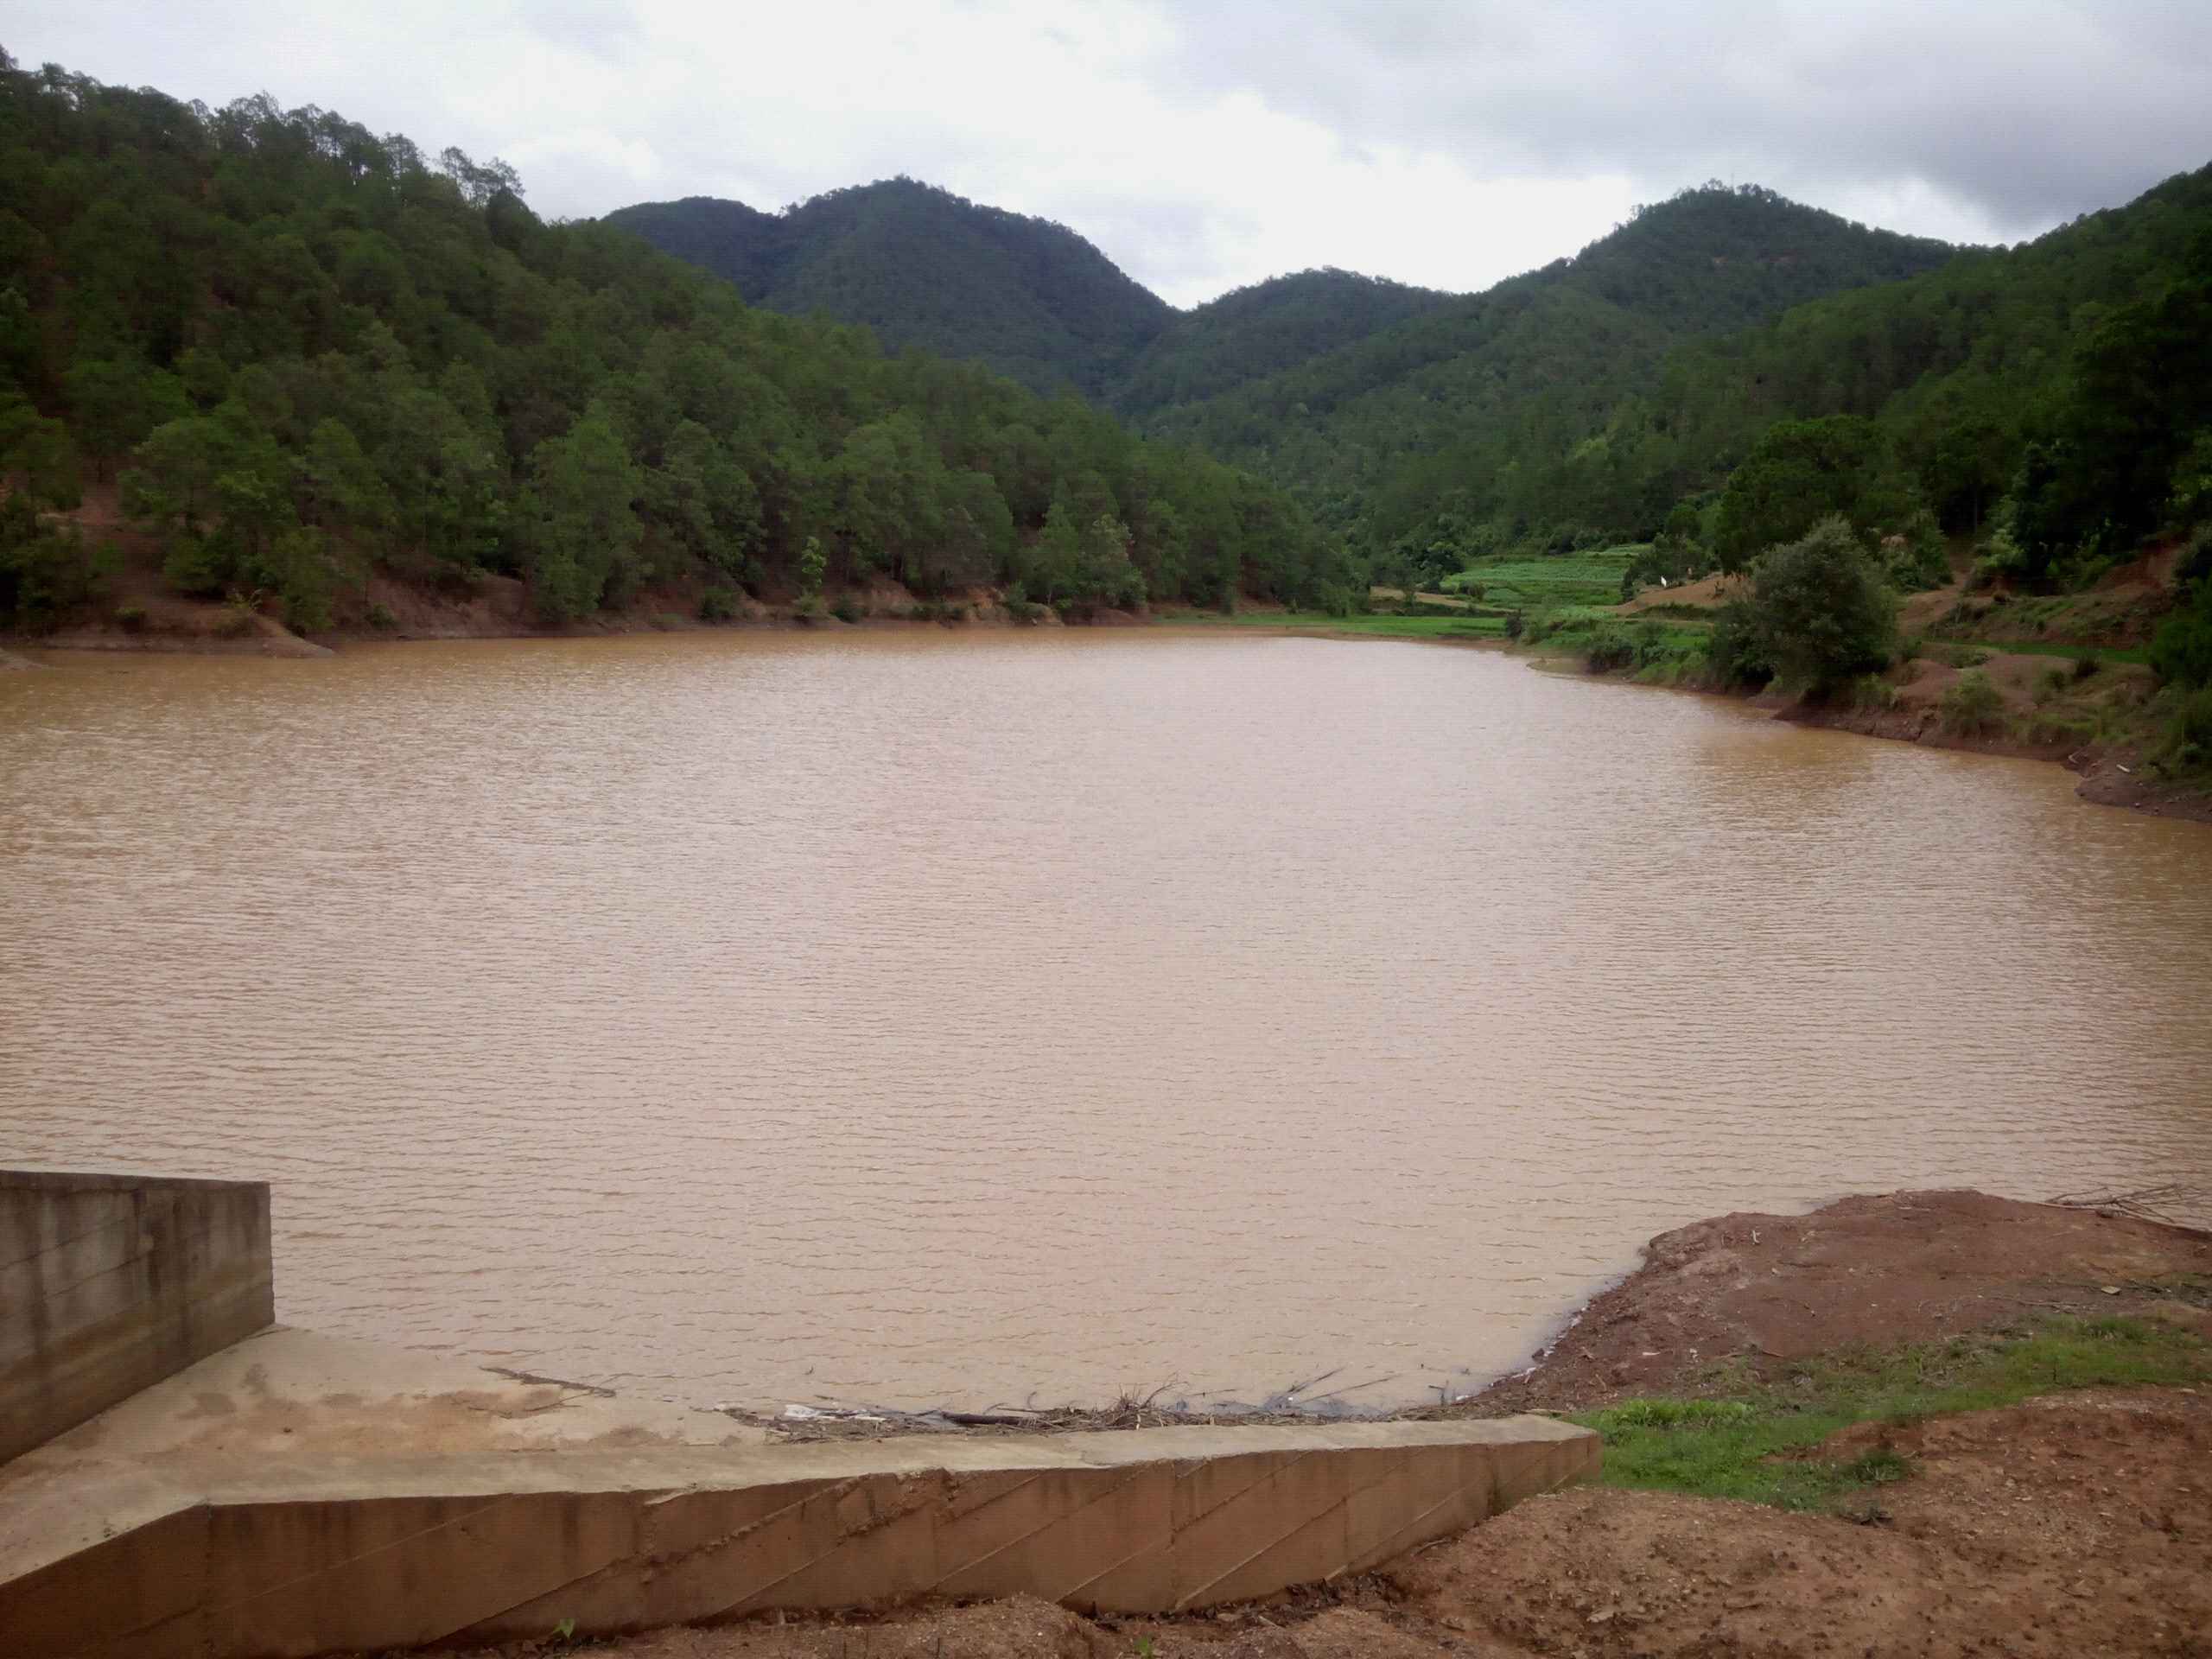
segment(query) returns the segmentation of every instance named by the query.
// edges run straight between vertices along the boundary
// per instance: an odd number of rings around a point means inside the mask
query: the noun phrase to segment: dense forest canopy
[[[1923,517],[1945,532],[1977,536],[2018,523],[2028,576],[2107,556],[2152,525],[2200,429],[2202,354],[2190,348],[2189,284],[2202,280],[2212,240],[2212,168],[2171,180],[2126,207],[2092,214],[2018,249],[1958,251],[1869,232],[1757,191],[1707,186],[1649,209],[1579,256],[1213,399],[1146,413],[1146,426],[1277,477],[1385,569],[1440,576],[1484,552],[1651,540],[1687,503],[1694,511],[1684,535],[1740,557],[1800,535],[1827,511],[1853,515],[1865,529],[1902,532]],[[1726,495],[1771,488],[1791,422],[1857,419],[1850,477],[1799,447],[1799,465],[1830,474],[1778,522],[1733,516]]]
[[[973,203],[942,189],[903,177],[830,192],[771,215],[733,201],[699,197],[619,209],[603,220],[736,283],[748,302],[792,315],[823,315],[869,327],[887,348],[979,361],[1047,395],[1068,387],[1096,399],[1174,315],[1170,306],[1125,275],[1089,241],[1058,224]]]
[[[332,112],[251,99],[216,110],[46,67],[29,72],[0,54],[0,467],[13,480],[0,531],[0,613],[51,613],[87,580],[80,549],[36,523],[35,506],[74,505],[87,486],[118,483],[127,511],[168,537],[169,580],[187,593],[267,590],[310,628],[365,562],[461,582],[483,571],[523,576],[549,620],[578,618],[678,574],[785,594],[887,574],[927,594],[993,582],[1071,609],[1148,596],[1224,603],[1237,593],[1343,603],[1345,562],[1281,492],[1186,449],[1137,439],[1071,395],[1046,400],[981,367],[882,351],[865,328],[749,308],[736,290],[607,225],[543,223],[511,168],[370,132]]]
[[[1211,397],[1368,337],[1406,320],[1452,304],[1458,296],[1332,268],[1281,276],[1239,289],[1184,314],[1153,340],[1109,391],[1113,406],[1133,416]]]
[[[1069,389],[1132,416],[1216,395],[1359,340],[1456,297],[1338,270],[1308,270],[1243,288],[1182,314],[1128,277],[1095,245],[1065,226],[970,202],[942,189],[902,177],[829,193],[770,214],[738,202],[704,197],[623,207],[601,221],[637,233],[658,248],[734,283],[750,302],[793,315],[817,314],[868,325],[887,347],[981,362],[1042,392]]]
[[[1871,230],[1757,188],[1706,185],[1648,208],[1579,255],[1410,317],[1360,340],[1208,399],[1141,412],[1147,429],[1197,443],[1288,482],[1330,523],[1375,553],[1411,538],[1436,548],[1440,569],[1497,546],[1568,544],[1576,536],[1648,537],[1677,497],[1671,480],[1632,493],[1622,486],[1606,442],[1609,418],[1628,392],[1656,384],[1669,352],[1688,340],[1742,330],[1814,297],[1893,281],[1944,264],[1955,251],[1942,244]]]

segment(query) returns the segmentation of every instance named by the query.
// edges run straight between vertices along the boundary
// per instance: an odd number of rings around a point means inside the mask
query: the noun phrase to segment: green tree
[[[677,423],[667,439],[663,465],[645,476],[645,498],[650,512],[685,548],[721,572],[743,580],[753,569],[752,556],[761,544],[764,531],[761,501],[751,478],[722,443],[698,422],[684,419]]]
[[[1765,549],[1801,537],[1815,524],[1834,514],[1866,527],[1866,505],[1883,458],[1880,438],[1871,423],[1857,416],[1835,416],[1815,420],[1778,423],[1768,430],[1730,478],[1719,504],[1713,548],[1723,570],[1740,571]]]
[[[190,415],[168,422],[154,430],[137,448],[133,468],[122,475],[122,499],[126,511],[156,525],[196,534],[209,525],[219,506],[218,486],[238,452],[236,436],[231,427],[213,415]]]
[[[603,405],[594,404],[564,435],[541,442],[532,452],[522,517],[531,559],[531,575],[536,603],[550,620],[575,620],[597,608],[613,578],[638,546],[643,531],[633,507],[640,482],[620,434]]]
[[[1783,681],[1820,694],[1854,676],[1886,668],[1895,653],[1897,602],[1847,522],[1834,516],[1817,524],[1802,538],[1770,550],[1756,566],[1747,613],[1758,657]]]
[[[833,472],[838,525],[855,571],[876,568],[916,587],[929,586],[922,568],[923,552],[942,535],[943,468],[914,414],[904,412],[857,428],[848,436]]]
[[[298,468],[301,518],[311,524],[330,529],[346,526],[374,532],[388,525],[394,510],[389,493],[352,429],[340,420],[327,417],[315,425]]]
[[[2156,296],[2115,311],[2086,343],[2075,367],[2073,387],[2039,444],[2029,451],[2016,484],[2012,531],[2031,582],[2046,577],[2057,563],[2082,550],[2122,554],[2158,525],[2180,479],[2186,480],[2197,430],[2212,423],[2212,277],[2200,274],[2212,265],[2212,231],[2207,231],[2193,257],[2199,274]]]
[[[2150,664],[2163,682],[2191,688],[2212,685],[2212,577],[2195,583],[2190,604],[2164,619],[2153,638],[2150,653]]]
[[[38,505],[72,510],[81,504],[82,483],[76,454],[67,425],[60,420],[40,416],[29,403],[0,392],[0,472],[14,480],[14,494],[26,496]]]
[[[505,517],[502,460],[490,440],[440,392],[413,383],[410,377],[387,375],[379,381],[373,399],[385,435],[374,457],[395,511],[398,531],[430,555],[465,567],[475,565],[497,548]]]
[[[130,357],[110,357],[79,361],[63,377],[73,425],[80,444],[93,458],[99,478],[110,477],[113,461],[136,447],[158,427],[188,414],[191,408],[177,378]]]
[[[33,629],[48,628],[92,594],[93,582],[92,566],[79,534],[43,526],[31,500],[19,492],[0,498],[0,626]]]

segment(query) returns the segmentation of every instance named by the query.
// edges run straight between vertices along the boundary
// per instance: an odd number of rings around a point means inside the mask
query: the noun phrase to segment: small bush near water
[[[2001,693],[1985,671],[1978,668],[1967,671],[1944,694],[1941,706],[1941,719],[1944,730],[1960,735],[1986,735],[2003,727],[2005,702]]]
[[[2156,759],[2161,768],[2173,772],[2190,772],[2212,766],[2212,686],[2205,686],[2183,695],[2170,722]]]

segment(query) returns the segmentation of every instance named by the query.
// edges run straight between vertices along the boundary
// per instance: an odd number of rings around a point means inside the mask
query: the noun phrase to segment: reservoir
[[[1727,702],[1547,673],[1481,650],[1207,632],[912,629],[367,645],[324,661],[49,653],[50,672],[0,675],[0,1164],[268,1179],[274,1189],[280,1318],[327,1331],[690,1402],[1045,1405],[1132,1393],[1252,1402],[1308,1378],[1366,1404],[1435,1397],[1516,1366],[1656,1230],[1736,1209],[1798,1210],[1851,1192],[1964,1185],[2024,1198],[2212,1178],[2212,829],[2082,804],[2062,768],[1794,728]]]

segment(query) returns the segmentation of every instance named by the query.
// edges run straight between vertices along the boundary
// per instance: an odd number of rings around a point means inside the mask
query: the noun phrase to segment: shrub
[[[232,575],[232,560],[211,539],[188,531],[177,535],[164,557],[162,569],[163,581],[174,590],[188,596],[210,599],[221,597]]]
[[[61,532],[41,524],[29,499],[19,493],[0,499],[0,626],[45,627],[91,596],[95,573],[80,537],[73,531]]]
[[[265,596],[259,588],[249,593],[232,588],[227,595],[213,629],[219,638],[240,638],[252,632]]]
[[[1636,666],[1638,662],[1638,643],[1629,628],[1610,623],[1600,626],[1591,634],[1582,653],[1586,669],[1592,673],[1609,673]]]
[[[1884,570],[1891,585],[1902,591],[1923,591],[1942,587],[1949,580],[1949,566],[1944,543],[1933,516],[1924,512],[1915,513],[1903,533],[1885,537],[1881,544]]]
[[[390,607],[379,601],[369,605],[366,616],[369,626],[380,631],[389,631],[397,628],[398,619]]]
[[[114,620],[123,631],[131,633],[141,632],[146,628],[148,613],[143,606],[132,603],[118,606],[114,613]]]
[[[829,607],[830,613],[842,621],[849,624],[856,624],[867,613],[857,599],[850,592],[840,594]]]
[[[2212,579],[2198,582],[2191,606],[2168,617],[2155,634],[2150,650],[2150,664],[2162,681],[2188,688],[2212,684]]]
[[[1872,712],[1885,712],[1895,708],[1900,697],[1899,689],[1878,675],[1868,674],[1858,677],[1849,683],[1847,689],[1847,701],[1853,709]]]
[[[2192,770],[2212,764],[2212,685],[2193,690],[2182,699],[2168,725],[2156,760],[2162,768],[2175,772]]]
[[[1738,598],[1722,606],[1717,613],[1707,644],[1709,671],[1713,685],[1725,690],[1764,685],[1773,678],[1775,671],[1760,642],[1749,604]]]
[[[1756,566],[1749,603],[1752,627],[1762,652],[1778,677],[1820,693],[1859,673],[1881,670],[1890,664],[1896,645],[1897,601],[1845,520],[1832,517],[1821,522],[1800,540],[1770,550]]]
[[[736,594],[731,588],[721,586],[711,586],[703,591],[698,602],[697,614],[700,620],[711,623],[732,620],[740,613]]]
[[[1969,590],[1980,590],[2023,575],[2027,562],[2024,551],[2005,529],[2000,527],[1976,546],[1974,560],[1966,585]]]
[[[2212,524],[2196,531],[2178,557],[2173,578],[2177,587],[2183,588],[2212,579]]]
[[[2101,659],[2094,653],[2084,652],[2073,659],[2071,669],[2072,677],[2078,682],[2092,677],[2098,672],[2101,665]]]
[[[1966,671],[1944,694],[1941,706],[1941,721],[1945,730],[1961,735],[1984,735],[2002,726],[2004,715],[2003,694],[1982,670],[1977,668]]]

